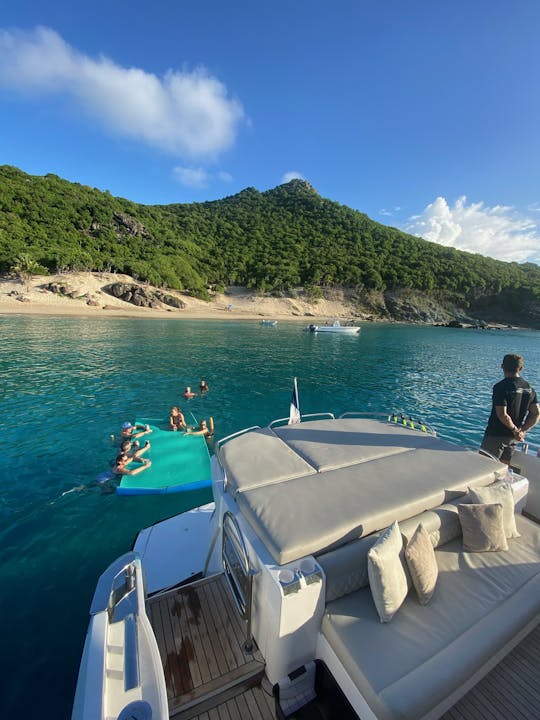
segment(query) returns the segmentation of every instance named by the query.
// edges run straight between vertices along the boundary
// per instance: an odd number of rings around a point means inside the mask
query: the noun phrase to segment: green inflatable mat
[[[143,419],[136,421],[136,425],[149,425],[152,432],[138,438],[141,448],[148,439],[152,446],[142,456],[151,460],[151,466],[137,475],[122,475],[120,483],[115,492],[121,495],[131,495],[169,493],[199,489],[209,487],[211,483],[210,458],[206,441],[203,436],[194,436],[181,432],[174,432],[169,429],[165,430]],[[132,469],[141,465],[135,462],[126,467]]]

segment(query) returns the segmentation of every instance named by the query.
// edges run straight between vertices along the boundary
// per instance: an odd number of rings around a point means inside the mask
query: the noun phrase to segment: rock
[[[115,212],[114,215],[114,219],[117,224],[128,230],[129,234],[135,236],[148,237],[149,234],[144,225],[135,218],[125,213]]]
[[[164,293],[160,291],[156,291],[154,295],[161,302],[172,307],[180,309],[184,309],[186,306],[185,302],[178,298],[174,296]]]

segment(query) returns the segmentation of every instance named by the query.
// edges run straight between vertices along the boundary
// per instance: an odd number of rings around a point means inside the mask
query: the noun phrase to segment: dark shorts
[[[510,463],[516,446],[516,442],[512,437],[506,436],[494,436],[485,434],[481,445],[481,449],[484,450],[494,457],[508,464]]]

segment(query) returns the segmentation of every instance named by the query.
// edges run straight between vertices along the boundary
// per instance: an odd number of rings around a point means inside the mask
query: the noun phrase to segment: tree
[[[40,274],[46,274],[47,270],[33,259],[29,254],[21,254],[16,258],[11,270],[18,275],[22,282],[26,282],[26,289],[28,293],[30,289],[30,281],[33,275]]]

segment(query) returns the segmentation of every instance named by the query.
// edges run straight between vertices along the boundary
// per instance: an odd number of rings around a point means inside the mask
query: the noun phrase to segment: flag
[[[290,409],[290,414],[288,424],[296,424],[301,422],[301,417],[299,407],[298,391],[297,386],[297,381],[296,376],[294,379],[292,396],[291,400]]]

